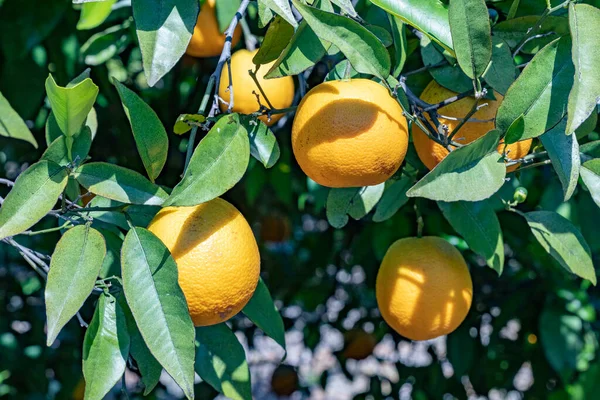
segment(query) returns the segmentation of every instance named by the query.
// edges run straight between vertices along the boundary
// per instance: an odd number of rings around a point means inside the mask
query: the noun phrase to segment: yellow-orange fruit
[[[217,324],[225,321],[237,314],[248,302],[256,289],[260,272],[260,257],[256,241],[249,225],[241,213],[232,205],[224,200],[218,198],[192,207],[166,207],[160,210],[148,227],[165,245],[170,251],[178,266],[178,280],[187,301],[191,317],[196,326],[205,326]]]
[[[486,122],[471,121],[464,124],[453,139],[456,143],[467,144],[484,135],[494,128],[494,117],[504,97],[500,93],[494,92],[496,100],[482,99],[479,104],[488,104],[476,112],[471,118]],[[433,169],[449,152],[445,147],[430,139],[418,126],[414,125],[413,131],[413,140],[418,156],[428,169]],[[476,101],[474,97],[467,97],[439,109],[438,111],[441,115],[453,118],[464,118]],[[423,101],[434,105],[457,94],[445,88],[432,80],[420,96]],[[532,140],[530,139],[507,145],[507,156],[512,159],[518,159],[524,157],[529,152]],[[448,126],[450,133],[461,121],[440,117],[439,122]],[[516,169],[519,165],[515,165],[508,168],[509,173]],[[502,142],[498,148],[499,153],[505,149]]]
[[[357,360],[363,360],[372,354],[377,342],[373,335],[361,329],[357,329],[346,332],[344,336],[345,344],[342,354],[345,358]]]
[[[271,385],[273,392],[279,396],[289,396],[296,391],[299,387],[299,378],[297,373],[295,369],[288,365],[280,365],[274,370],[271,381]]]
[[[449,243],[438,237],[414,238],[401,239],[392,244],[384,257],[376,279],[376,296],[379,309],[385,321],[398,333],[412,340],[427,340],[448,334],[456,329],[465,318],[471,306],[473,289],[470,273],[466,263],[460,252]]]
[[[249,70],[255,71],[256,67],[252,60],[258,50],[252,51],[243,49],[234,53],[231,58],[231,68],[234,104],[233,111],[245,114],[250,114],[259,111],[260,105],[255,94],[259,94],[261,104],[268,107],[268,104],[249,72]],[[273,108],[280,109],[290,107],[294,98],[294,82],[291,76],[265,80],[264,76],[275,62],[261,65],[256,73],[256,79]],[[228,88],[229,82],[229,67],[223,67],[219,88],[219,96],[229,103],[230,95]],[[272,125],[280,119],[284,114],[273,114],[270,121],[265,114],[259,118],[268,125]],[[220,103],[220,107],[223,112],[228,108],[227,104]]]
[[[212,57],[220,55],[226,40],[226,35],[220,32],[215,13],[216,0],[206,0],[201,8],[193,34],[185,54],[195,57]],[[232,37],[232,47],[236,45],[239,41],[241,36],[241,26],[238,24]]]
[[[305,174],[321,185],[336,188],[369,186],[384,182],[396,172],[404,160],[408,144],[407,121],[400,106],[385,87],[373,81],[365,79],[355,79],[347,81],[331,81],[320,84],[310,90],[302,100],[297,110],[292,129],[292,145],[295,158]]]

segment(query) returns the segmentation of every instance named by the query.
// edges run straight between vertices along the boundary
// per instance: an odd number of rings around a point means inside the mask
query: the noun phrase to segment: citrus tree
[[[424,397],[428,398],[514,392],[534,398],[593,398],[600,373],[596,311],[600,305],[595,268],[600,258],[600,135],[596,132],[600,86],[600,3],[574,0],[131,0],[0,0],[0,137],[0,163],[5,177],[0,178],[0,347],[0,396],[101,399],[108,395],[164,398],[167,374],[186,398],[211,398],[219,393],[234,399],[263,398],[265,392],[250,382],[257,375],[246,354],[264,334],[278,344],[269,391],[281,396],[327,388],[334,369],[351,380],[362,373],[355,365],[371,356],[397,372],[371,374],[363,393],[349,391],[340,398]],[[338,364],[306,371],[286,343],[292,333],[301,333],[303,346],[316,352],[327,340],[326,329],[342,333],[342,345],[332,353]],[[424,343],[429,362],[418,364],[394,350]]]

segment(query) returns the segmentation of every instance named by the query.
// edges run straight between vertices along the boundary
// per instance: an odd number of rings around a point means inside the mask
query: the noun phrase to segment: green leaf
[[[161,205],[169,195],[160,187],[154,184],[138,173],[132,170],[112,164],[100,162],[95,162],[82,165],[73,172],[73,175],[81,185],[93,193],[107,198],[125,203],[149,205]]]
[[[392,14],[388,14],[392,35],[394,47],[394,61],[392,64],[392,70],[391,74],[394,76],[398,76],[402,71],[408,55],[408,44],[406,36],[406,30],[405,25],[400,18]]]
[[[548,211],[536,211],[524,214],[525,217],[534,235],[542,247],[563,266],[566,270],[591,282],[596,286],[596,276],[590,253],[590,250],[583,236],[570,221],[557,213]]]
[[[250,374],[244,351],[236,336],[224,322],[216,325],[196,328],[196,332],[199,345],[196,351],[196,358],[195,369],[199,376],[218,391],[233,400],[252,400]]]
[[[524,116],[522,113],[518,118],[514,120],[507,130],[505,136],[505,143],[514,143],[519,141],[523,135],[525,131],[525,123]]]
[[[274,12],[280,16],[284,19],[291,25],[295,28],[299,25],[295,19],[295,18],[288,0],[260,0],[259,3],[261,2]]]
[[[489,20],[488,11],[484,0],[452,0],[449,5],[448,14],[452,39],[457,60],[461,68],[472,80],[482,76],[491,59],[492,51],[491,30]]]
[[[144,396],[148,395],[158,384],[163,368],[149,350],[136,324],[135,320],[123,294],[118,296],[118,302],[125,316],[128,333],[130,337],[130,353],[137,363],[139,371],[141,375],[141,379],[144,385]]]
[[[574,71],[570,53],[570,39],[566,37],[552,42],[537,53],[521,74],[508,90],[504,99],[497,112],[496,127],[504,133],[519,116],[523,115],[525,126],[524,132],[521,139],[527,139],[539,136],[552,128],[560,122],[567,110],[568,93],[573,83]],[[512,142],[507,139],[507,144]]]
[[[106,0],[100,1],[86,3],[82,4],[80,17],[76,27],[79,30],[86,30],[95,28],[102,24],[110,14],[113,6],[116,2],[116,0]]]
[[[99,228],[98,230],[102,235],[106,243],[106,253],[98,276],[103,279],[115,276],[121,276],[120,256],[123,240],[118,234],[106,229]]]
[[[444,216],[453,228],[457,232],[463,237],[472,250],[486,259],[488,266],[496,271],[499,275],[502,273],[504,264],[504,244],[502,232],[498,219],[494,210],[488,201],[470,202],[459,201],[450,203],[444,202],[437,202]]]
[[[106,245],[103,236],[96,230],[86,224],[77,226],[68,230],[59,241],[52,256],[45,294],[47,321],[47,346],[51,345],[67,322],[78,312],[93,289],[106,253]]]
[[[259,120],[243,120],[243,124],[249,136],[250,146],[250,154],[267,168],[271,168],[278,160],[280,156],[280,149],[276,137],[266,124]]]
[[[385,189],[381,198],[377,205],[373,218],[373,222],[382,222],[392,217],[403,205],[407,203],[408,199],[406,192],[414,182],[414,178],[408,176],[404,176],[399,180],[389,180],[386,184]]]
[[[95,66],[103,64],[112,58],[124,51],[130,43],[131,39],[128,28],[130,24],[124,23],[123,25],[111,27],[103,31],[93,35],[81,46],[80,53],[86,65]]]
[[[598,115],[596,112],[592,112],[588,118],[576,129],[575,133],[578,140],[584,138],[595,130],[598,120]]]
[[[542,313],[539,320],[540,338],[544,352],[549,363],[556,372],[567,382],[576,370],[578,354],[582,351],[584,344],[583,342],[582,321],[579,317],[567,314],[563,311],[553,309],[547,306]]]
[[[149,177],[152,182],[158,177],[166,161],[168,150],[168,139],[167,134],[160,120],[154,111],[135,93],[113,78],[113,83],[117,89],[123,105],[126,114],[131,126],[137,148],[145,168]]]
[[[287,47],[294,33],[294,27],[287,22],[282,17],[277,16],[270,24],[263,41],[257,53],[253,58],[253,63],[257,65],[267,64],[277,59],[285,48]]]
[[[61,130],[57,123],[53,113],[50,112],[46,121],[45,128],[45,137],[47,146],[49,146],[59,137],[64,135]],[[92,140],[95,136],[98,126],[96,110],[93,107],[88,114],[85,124],[88,128],[90,128]]]
[[[594,158],[600,158],[600,140],[598,140],[587,143],[581,145],[580,148],[581,153]]]
[[[569,22],[572,40],[572,59],[575,69],[575,77],[568,101],[568,119],[566,127],[566,131],[569,135],[573,132],[589,117],[591,113],[596,111],[596,105],[600,98],[600,75],[597,68],[600,63],[600,54],[597,50],[597,45],[600,40],[600,9],[589,5],[569,3]]]
[[[91,110],[98,94],[99,90],[89,77],[70,87],[61,87],[57,85],[51,73],[45,83],[46,90],[52,109],[53,114],[57,124],[64,135],[71,137],[79,133]]]
[[[154,234],[144,228],[134,227],[127,233],[122,250],[122,264],[123,288],[127,301],[144,341],[153,355],[181,388],[189,399],[193,398],[194,370],[194,329],[184,295],[178,283],[177,265],[164,245]]]
[[[351,0],[331,0],[332,2],[333,3],[337,5],[343,12],[352,17],[356,17],[358,15],[353,6]]]
[[[74,135],[70,155],[67,146],[67,140],[66,136],[62,135],[55,139],[48,147],[41,157],[42,160],[47,160],[52,161],[62,166],[65,166],[76,159],[81,163],[81,162],[85,160],[91,147],[92,140],[90,128],[86,126],[75,136]]]
[[[111,295],[102,294],[99,298],[95,313],[85,335],[83,347],[83,372],[85,379],[85,400],[102,400],[124,374],[129,351],[130,342],[124,313],[116,299]]]
[[[391,64],[389,53],[378,38],[368,30],[349,18],[341,16],[302,4],[297,0],[292,1],[309,25],[320,38],[328,40],[342,52],[358,72],[367,73],[384,79],[389,75]]]
[[[382,27],[377,25],[367,24],[363,26],[376,36],[383,45],[383,46],[387,48],[393,44],[393,39],[388,29]]]
[[[135,226],[147,227],[149,223],[160,209],[160,206],[137,205],[133,204],[131,205],[99,196],[96,196],[89,202],[88,207],[116,207],[123,206],[123,210],[107,211],[89,211],[84,213],[82,209],[81,216],[88,217],[110,224],[120,227],[126,230],[130,227],[122,211],[126,211]]]
[[[436,82],[452,91],[459,93],[473,89],[473,82],[454,61],[449,65],[444,65],[434,68],[430,68],[429,72]],[[447,56],[440,51],[438,46],[424,35],[420,41],[421,47],[421,55],[425,66],[437,65],[445,61],[448,61]]]
[[[250,149],[248,135],[245,129],[240,123],[238,114],[229,114],[221,118],[212,128],[195,149],[182,181],[174,188],[170,196],[165,202],[164,206],[191,206],[211,200],[221,195],[233,187],[242,177],[246,170],[249,161]]]
[[[173,132],[178,135],[186,133],[192,129],[192,127],[196,126],[200,127],[202,123],[206,122],[206,118],[200,114],[180,114],[175,123],[173,128]]]
[[[408,24],[422,32],[450,52],[453,53],[453,46],[449,22],[448,9],[441,1],[437,0],[421,1],[423,0],[407,0],[403,1],[391,0],[372,0],[373,3],[389,13],[398,17]]]
[[[506,173],[506,168],[501,157],[496,150],[500,137],[500,132],[495,130],[474,141],[449,153],[438,165],[406,192],[408,197],[424,197],[432,200],[449,202],[460,201],[479,201],[488,198],[502,187]]]
[[[378,185],[353,188],[330,189],[327,200],[326,211],[327,218],[331,226],[335,228],[341,228],[345,226],[349,220],[348,215],[357,220],[360,219],[369,213],[379,201],[383,195],[385,184],[383,183]]]
[[[566,135],[566,127],[567,121],[565,117],[561,122],[553,128],[541,136],[540,139],[552,162],[552,165],[556,172],[562,184],[564,196],[564,201],[568,201],[573,194],[578,183],[580,168],[580,161],[579,146],[575,135]]]
[[[242,311],[246,316],[266,334],[272,338],[286,351],[285,330],[282,318],[275,306],[268,288],[262,279],[260,278],[256,289],[252,297]]]
[[[600,207],[600,159],[594,159],[586,162],[582,165],[580,173],[583,181],[587,187],[590,192],[592,198],[596,204]]]
[[[515,18],[517,12],[520,4],[520,0],[513,0],[511,6],[507,15],[507,19],[509,20]]]
[[[325,78],[325,81],[331,81],[347,79],[354,79],[361,78],[368,79],[372,76],[365,74],[358,73],[346,58],[335,65],[329,72]],[[388,78],[388,84],[390,79],[391,75]]]
[[[216,11],[216,16],[220,32],[223,33],[225,32],[235,15],[241,3],[241,0],[229,0],[227,1],[219,1],[215,3]]]
[[[545,18],[537,32],[541,37],[531,39],[522,47],[521,52],[528,54],[534,54],[549,43],[558,38],[569,34],[569,28],[567,18],[550,15]],[[536,15],[529,15],[500,22],[493,27],[493,35],[503,39],[511,48],[515,48],[525,37],[533,26],[537,24],[540,17]]]
[[[320,39],[310,26],[304,21],[302,21],[287,46],[274,63],[271,68],[265,75],[267,79],[285,76],[296,75],[311,67],[324,57],[331,45],[328,41]],[[328,0],[315,1],[315,6],[319,6],[323,10],[333,12],[333,8]]]
[[[51,161],[42,160],[32,165],[17,178],[14,186],[5,199],[0,209],[0,239],[15,235],[26,230],[38,222],[52,209],[67,183],[68,173],[66,169]]]
[[[259,28],[263,28],[266,27],[273,18],[273,13],[269,7],[267,7],[263,1],[258,1],[258,24]]]
[[[200,9],[199,1],[179,0],[133,0],[132,5],[137,34],[142,55],[144,72],[149,86],[154,86],[163,76],[167,74],[184,54],[191,39]]]
[[[505,95],[509,87],[517,79],[518,71],[513,59],[510,48],[505,41],[493,35],[492,40],[492,56],[491,61],[483,75],[483,79],[497,92],[503,95]]]
[[[0,92],[0,136],[3,136],[23,140],[31,144],[37,149],[38,145],[33,135],[23,120],[11,106],[6,98]]]

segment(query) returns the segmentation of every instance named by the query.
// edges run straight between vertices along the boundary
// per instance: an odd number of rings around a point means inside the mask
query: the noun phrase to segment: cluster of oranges
[[[311,179],[324,186],[335,188],[368,186],[383,183],[399,169],[405,158],[409,141],[408,123],[398,102],[385,87],[374,81],[365,79],[322,82],[307,93],[297,108],[293,124],[291,141],[295,157],[300,167]],[[238,210],[226,201],[218,198],[194,207],[163,208],[148,226],[169,248],[179,267],[179,281],[187,300],[192,318],[196,326],[206,326],[226,321],[241,310],[253,295],[260,275],[260,257],[258,247],[250,226]],[[470,309],[472,298],[472,281],[466,262],[458,250],[439,237],[402,238],[391,245],[381,263],[376,282],[376,297],[381,314],[387,323],[401,335],[414,340],[426,340],[450,333],[460,325]],[[231,72],[234,89],[234,111],[249,114],[259,111],[257,93],[267,96],[271,107],[279,109],[288,107],[293,103],[294,85],[292,76],[265,80],[264,76],[270,65],[255,66],[252,61],[255,52],[240,49],[231,57],[231,69],[224,68],[218,95],[229,103],[229,76]],[[219,56],[226,37],[219,32],[215,17],[214,0],[204,2],[188,52],[193,57]],[[501,94],[495,93],[496,100],[490,100],[463,127],[455,140],[465,144],[478,138],[494,127],[493,119],[502,99]],[[448,154],[448,150],[432,140],[416,127],[413,131],[413,142],[420,159],[431,170]],[[452,130],[475,102],[475,98],[464,98],[439,109],[440,121]],[[432,81],[422,94],[422,100],[434,104],[456,94]],[[508,146],[507,155],[514,159],[522,158],[529,150],[531,142],[524,141]],[[364,355],[350,346],[348,357],[360,358]],[[273,124],[278,118],[262,116],[264,123]],[[240,31],[233,34],[233,45],[240,39]],[[257,72],[251,78],[249,70]],[[261,85],[261,93],[254,79]],[[498,151],[506,151],[503,144]]]

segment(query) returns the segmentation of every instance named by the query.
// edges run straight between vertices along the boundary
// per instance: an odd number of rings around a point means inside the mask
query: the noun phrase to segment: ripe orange
[[[283,364],[280,365],[274,370],[271,381],[271,386],[274,393],[279,396],[289,396],[296,391],[299,387],[299,379],[298,375],[294,367],[287,365]]]
[[[288,217],[274,214],[275,215],[269,215],[261,219],[260,234],[261,239],[266,242],[277,243],[285,242],[289,239],[291,232],[291,225]]]
[[[482,136],[494,128],[494,119],[498,108],[503,100],[503,96],[494,91],[495,100],[483,99],[479,104],[489,104],[475,113],[471,118],[488,121],[489,122],[478,122],[474,121],[465,123],[457,133],[453,140],[461,144],[467,144]],[[413,140],[418,156],[428,169],[433,169],[449,153],[447,149],[429,138],[416,124],[413,130]],[[457,94],[445,88],[432,80],[421,95],[421,100],[434,105]],[[467,97],[443,107],[438,110],[441,115],[456,118],[463,118],[471,109],[476,100],[472,97]],[[507,145],[507,156],[512,159],[518,159],[524,157],[529,152],[532,140],[530,139]],[[440,117],[439,122],[447,125],[450,133],[461,121]],[[519,165],[515,165],[506,169],[510,172],[516,169]],[[504,150],[504,143],[497,148],[500,153]]]
[[[205,326],[217,324],[225,321],[237,314],[248,302],[256,289],[260,272],[260,257],[256,241],[249,225],[241,213],[227,201],[218,198],[192,207],[166,207],[160,210],[147,228],[159,237],[170,251],[178,266],[179,283],[185,295],[192,320],[196,326]]]
[[[215,13],[216,0],[206,0],[201,8],[191,40],[185,53],[195,57],[213,57],[221,54],[226,39],[226,35],[220,32]],[[241,36],[241,28],[239,24],[234,31],[232,39],[232,47],[238,43]]]
[[[257,51],[250,51],[243,49],[234,53],[231,58],[231,67],[234,103],[233,111],[245,114],[250,114],[259,111],[259,104],[256,96],[253,92],[259,95],[261,104],[268,107],[267,102],[249,73],[249,70],[255,71],[256,67],[252,60]],[[272,63],[261,65],[256,73],[256,78],[272,106],[277,109],[282,109],[291,106],[294,98],[294,82],[292,76],[265,80],[264,75],[270,70]],[[228,90],[229,80],[229,71],[226,65],[223,69],[219,86],[219,96],[229,103],[230,95]],[[264,115],[259,118],[268,125],[272,125],[280,119],[284,114],[273,114],[270,120]],[[227,110],[227,104],[220,103],[221,111]]]
[[[302,170],[313,180],[322,185],[336,188],[369,186],[384,182],[397,171],[404,159],[408,144],[407,121],[399,104],[382,85],[368,79],[354,79],[347,81],[329,81],[318,85],[308,92],[298,107],[292,130],[292,146],[295,157]]]
[[[361,329],[357,329],[346,332],[344,336],[345,344],[342,354],[345,358],[359,360],[363,360],[372,354],[377,342],[374,336]]]
[[[383,259],[376,281],[376,298],[381,313],[385,321],[398,333],[412,340],[426,340],[447,334],[455,330],[466,317],[472,302],[472,281],[466,262],[458,250],[446,241],[438,237],[414,238],[401,239],[392,244]]]

